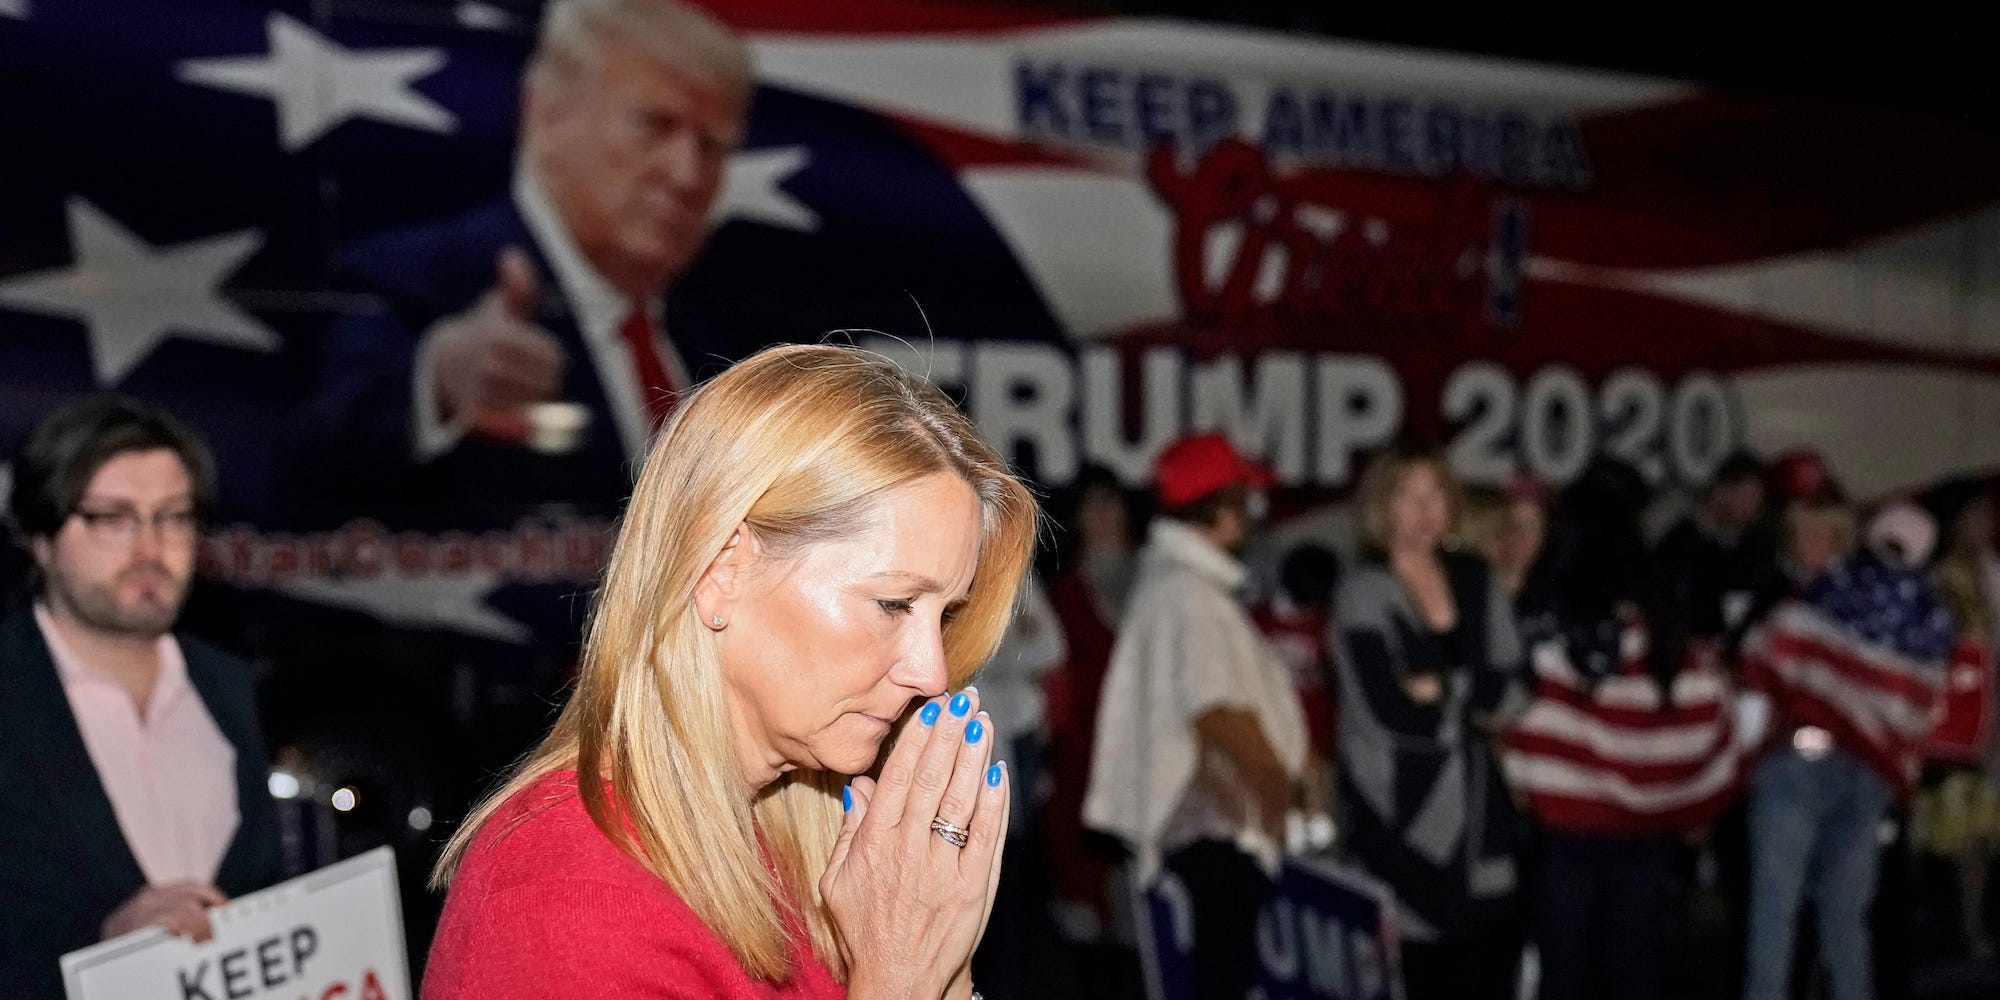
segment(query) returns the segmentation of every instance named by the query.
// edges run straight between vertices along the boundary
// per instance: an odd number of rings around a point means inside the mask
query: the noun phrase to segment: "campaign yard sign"
[[[234,901],[211,912],[215,937],[199,945],[156,928],[139,931],[63,956],[62,969],[68,1000],[410,1000],[412,996],[392,849],[383,847]]]
[[[1399,1000],[1403,996],[1398,951],[1392,929],[1390,893],[1377,882],[1352,867],[1326,858],[1287,858],[1271,898],[1260,915],[1257,928],[1258,982],[1255,1000]],[[1191,957],[1195,946],[1192,905],[1184,885],[1170,872],[1163,872],[1140,899],[1141,942],[1148,993],[1152,1000],[1192,1000],[1196,994]]]

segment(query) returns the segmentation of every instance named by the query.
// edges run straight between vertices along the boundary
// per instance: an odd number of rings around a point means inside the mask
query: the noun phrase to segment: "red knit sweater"
[[[590,819],[576,791],[575,773],[565,771],[521,792],[505,803],[475,838],[454,879],[431,950],[422,991],[423,1000],[524,1000],[556,997],[607,1000],[722,998],[753,1000],[845,998],[845,992],[802,940],[794,944],[791,979],[779,986],[752,978],[676,893],[615,846]]]

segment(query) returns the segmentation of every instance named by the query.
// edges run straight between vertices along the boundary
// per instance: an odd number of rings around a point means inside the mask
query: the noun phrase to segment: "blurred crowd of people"
[[[1342,857],[1380,881],[1393,899],[1408,997],[1711,995],[1777,998],[1815,982],[1834,999],[1899,994],[1908,972],[1902,944],[1919,910],[1939,925],[1942,951],[1990,959],[1988,859],[2000,844],[1992,650],[2000,618],[2000,567],[1991,484],[1967,477],[1871,504],[1848,496],[1818,454],[1732,455],[1694,498],[1654,489],[1633,467],[1602,457],[1568,485],[1462,486],[1438,454],[1408,449],[1379,455],[1342,514],[1352,532],[1259,531],[1268,476],[1212,434],[1168,449],[1148,490],[1129,490],[1106,470],[1088,470],[1055,510],[1062,527],[1040,569],[1047,585],[1015,628],[1032,646],[1005,645],[981,682],[1040,696],[1022,740],[1033,745],[1023,863],[1045,887],[1054,925],[1085,954],[1116,955],[1131,941],[1134,889],[1171,872],[1192,900],[1196,995],[1235,995],[1255,981],[1255,914],[1271,891],[1272,858],[1286,850]],[[1671,965],[1696,940],[1711,958],[1695,969]],[[1916,871],[1942,872],[1934,891],[1917,907]],[[1283,705],[1266,697],[1274,675],[1291,690]],[[1239,627],[1259,633],[1258,648],[1238,647]]]

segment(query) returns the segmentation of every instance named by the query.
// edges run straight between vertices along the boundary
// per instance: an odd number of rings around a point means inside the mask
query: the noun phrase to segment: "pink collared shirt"
[[[182,650],[170,633],[159,638],[160,669],[143,719],[123,686],[79,659],[63,642],[45,606],[34,607],[37,624],[55,662],[67,700],[126,841],[150,886],[179,881],[212,882],[239,823],[234,747],[221,732],[188,677]]]

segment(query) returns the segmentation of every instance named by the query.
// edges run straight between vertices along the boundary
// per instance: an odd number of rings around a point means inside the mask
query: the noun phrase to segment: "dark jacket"
[[[20,613],[0,621],[0,998],[61,997],[60,956],[98,941],[103,919],[146,886],[146,880],[123,835],[61,685],[57,667],[31,613]],[[180,641],[190,681],[218,727],[235,749],[239,827],[221,862],[214,884],[231,898],[271,885],[282,872],[275,804],[268,792],[268,762],[257,720],[254,692],[245,664],[213,647],[182,635]]]
[[[1656,620],[1672,614],[1679,622],[1655,621],[1656,628],[1665,626],[1686,636],[1721,639],[1727,660],[1733,660],[1741,639],[1758,613],[1776,602],[1774,596],[1790,591],[1780,564],[1778,538],[1773,530],[1761,525],[1732,540],[1721,540],[1705,532],[1692,517],[1675,526],[1656,546],[1652,558],[1661,606],[1654,608]]]
[[[509,527],[524,517],[543,515],[614,516],[631,491],[634,476],[589,348],[546,258],[512,199],[505,196],[452,219],[370,238],[342,257],[342,285],[376,303],[339,321],[326,333],[318,361],[319,383],[291,435],[285,474],[288,508],[309,523],[333,525],[361,515],[416,529]],[[418,345],[429,326],[472,305],[496,282],[496,256],[511,245],[527,252],[543,282],[536,321],[562,345],[569,360],[558,398],[584,406],[592,417],[577,448],[564,454],[543,454],[516,445],[466,438],[445,454],[419,464],[414,455],[413,389]],[[743,346],[719,344],[684,296],[667,298],[666,330],[696,379]]]

